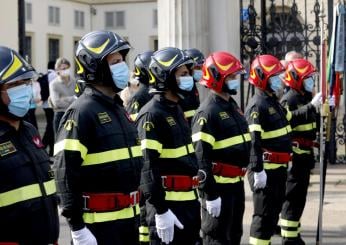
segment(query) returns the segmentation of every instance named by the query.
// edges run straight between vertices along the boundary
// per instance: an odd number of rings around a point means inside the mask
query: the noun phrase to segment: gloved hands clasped
[[[75,231],[71,231],[71,234],[73,242],[74,245],[97,245],[97,240],[87,227],[84,227],[83,229]]]
[[[169,209],[168,210],[168,211],[162,214],[155,214],[156,229],[159,237],[162,241],[164,243],[168,244],[173,241],[174,235],[174,225],[176,225],[179,229],[183,229],[184,228],[183,224],[179,221],[173,212]]]
[[[317,111],[322,103],[322,93],[320,92],[316,94],[313,98],[310,103],[314,106]]]
[[[206,208],[208,212],[211,216],[215,218],[219,217],[221,210],[221,198],[219,197],[214,200],[210,201],[207,200],[206,203]]]
[[[261,189],[265,187],[266,185],[267,180],[267,176],[265,170],[260,171],[262,172],[255,172],[254,175],[254,189]]]

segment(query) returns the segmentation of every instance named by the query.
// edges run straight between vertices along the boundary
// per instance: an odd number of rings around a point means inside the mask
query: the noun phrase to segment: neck
[[[16,131],[18,131],[20,124],[20,120],[16,119],[13,119],[8,117],[4,115],[0,115],[0,121],[6,122],[7,123],[11,126],[15,128]]]
[[[176,103],[179,101],[179,96],[173,93],[169,90],[165,92],[164,97],[168,100],[172,101]]]
[[[212,92],[213,93],[217,95],[226,101],[230,101],[229,100],[231,96],[230,94],[222,91],[223,92],[217,92],[213,90],[211,90]]]
[[[93,85],[95,88],[103,94],[111,98],[115,98],[114,97],[116,94],[111,87],[98,84]]]

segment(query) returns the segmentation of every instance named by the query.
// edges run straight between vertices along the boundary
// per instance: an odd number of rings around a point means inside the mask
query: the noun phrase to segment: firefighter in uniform
[[[168,47],[155,52],[150,63],[150,79],[149,83],[154,94],[153,98],[141,109],[137,118],[137,126],[143,152],[144,162],[141,179],[141,188],[146,200],[147,219],[149,227],[150,244],[195,244],[199,241],[200,219],[200,205],[198,201],[196,188],[199,182],[197,161],[191,139],[191,130],[178,103],[179,95],[182,91],[190,90],[193,86],[192,70],[194,62],[179,49]]]
[[[300,237],[300,219],[304,209],[310,177],[310,170],[314,167],[315,159],[314,161],[313,147],[316,134],[316,123],[317,115],[315,107],[319,106],[321,97],[318,93],[312,100],[312,94],[314,87],[314,80],[313,76],[316,70],[310,62],[304,59],[297,59],[288,63],[285,74],[284,83],[291,88],[281,99],[281,104],[286,107],[291,111],[292,115],[291,123],[293,152],[292,165],[288,172],[286,188],[286,197],[282,208],[280,221],[281,227],[281,234],[283,238],[283,244],[288,245],[301,245],[305,244]]]
[[[249,82],[255,86],[256,90],[246,109],[245,115],[249,124],[251,135],[251,147],[249,171],[248,177],[251,189],[253,192],[254,212],[250,229],[250,239],[249,243],[253,245],[268,245],[274,232],[279,216],[284,198],[287,173],[287,165],[290,160],[292,151],[290,134],[291,130],[289,122],[291,116],[290,112],[280,105],[275,94],[279,92],[283,86],[280,76],[285,70],[278,59],[270,55],[260,55],[255,58],[251,65],[250,71]]]
[[[41,245],[54,244],[57,242],[59,233],[59,224],[55,183],[53,173],[50,167],[49,157],[45,150],[37,130],[30,124],[24,121],[23,118],[28,111],[32,94],[32,80],[38,75],[30,65],[15,51],[6,47],[0,46],[0,88],[1,92],[0,105],[0,223],[0,244]]]
[[[140,110],[153,96],[149,93],[149,66],[153,53],[152,51],[148,51],[137,55],[134,61],[134,75],[135,79],[139,81],[139,89],[135,93],[130,99],[127,107],[125,108],[130,115],[133,120],[136,120],[137,115]]]
[[[117,93],[126,87],[129,77],[128,67],[124,61],[130,47],[128,43],[115,33],[106,31],[95,31],[87,34],[79,41],[76,52],[77,75],[85,81],[86,87],[84,91],[65,113],[59,128],[56,144],[54,149],[57,185],[61,197],[62,215],[66,217],[71,229],[72,238],[75,245],[89,245],[138,244],[139,194],[138,190],[142,165],[142,154],[135,124],[130,118],[123,107],[123,103]]]
[[[181,91],[180,95],[183,97],[179,100],[179,105],[180,105],[190,125],[191,125],[191,121],[196,111],[200,104],[199,95],[199,93],[196,84],[201,79],[202,75],[202,66],[204,62],[205,59],[203,54],[198,49],[193,48],[184,50],[185,54],[193,59],[195,63],[193,70],[193,73],[194,85],[191,90],[185,91]]]
[[[202,222],[201,227],[203,244],[226,244],[239,245],[243,231],[242,227],[242,223],[245,205],[245,196],[243,179],[249,162],[251,140],[247,122],[242,112],[231,95],[235,95],[240,85],[237,75],[246,72],[237,58],[226,52],[214,52],[206,60],[203,66],[203,76],[200,83],[211,90],[210,94],[201,105],[197,111],[192,121],[192,136],[200,170],[206,173],[206,177],[205,181],[201,183],[199,188],[202,201]]]

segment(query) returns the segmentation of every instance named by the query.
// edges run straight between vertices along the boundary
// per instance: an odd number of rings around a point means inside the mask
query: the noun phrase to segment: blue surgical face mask
[[[202,77],[203,73],[202,74],[202,70],[194,70],[194,72],[193,77],[195,81],[200,81]]]
[[[125,62],[121,62],[110,66],[110,68],[113,80],[117,88],[122,89],[123,89],[127,86],[129,79],[129,69],[126,63]]]
[[[226,85],[229,90],[238,90],[240,86],[240,81],[237,79],[232,79],[234,80],[230,80],[226,81]]]
[[[305,91],[310,92],[312,92],[314,87],[314,79],[311,77],[304,79],[303,84]]]
[[[18,117],[24,117],[28,111],[30,107],[30,102],[32,98],[33,93],[32,92],[32,85],[22,84],[24,85],[17,86],[6,90],[10,100],[9,106],[8,104],[8,109],[10,113]]]
[[[275,92],[279,92],[283,87],[282,81],[281,80],[280,75],[277,75],[269,78],[270,88]]]
[[[180,78],[179,76],[179,81],[178,85],[179,89],[183,90],[184,91],[191,91],[193,87],[194,83],[194,81],[192,77],[193,76],[181,76]]]

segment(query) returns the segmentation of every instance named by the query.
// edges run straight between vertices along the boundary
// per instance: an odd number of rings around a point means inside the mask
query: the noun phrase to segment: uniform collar
[[[105,95],[95,88],[93,87],[86,87],[84,92],[87,96],[88,95],[94,96],[112,105],[117,104],[121,106],[123,106],[123,102],[119,95],[117,94],[112,98],[110,97]]]
[[[154,96],[155,100],[159,101],[162,104],[164,104],[170,107],[173,107],[178,105],[178,103],[167,99],[165,98],[164,94],[155,94]]]
[[[0,137],[4,135],[8,132],[14,129],[11,125],[3,121],[0,121]]]

